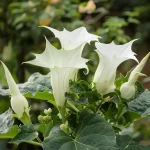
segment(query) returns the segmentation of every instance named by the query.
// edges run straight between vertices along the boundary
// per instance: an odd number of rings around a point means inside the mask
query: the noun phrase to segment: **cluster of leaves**
[[[118,90],[112,93],[102,96],[98,94],[94,86],[84,81],[74,82],[70,81],[70,93],[66,93],[67,103],[67,111],[66,115],[67,117],[67,125],[66,129],[61,127],[61,120],[58,116],[58,111],[54,106],[52,109],[52,114],[46,115],[45,120],[40,120],[39,124],[31,125],[14,125],[14,117],[12,116],[13,112],[10,109],[4,113],[0,115],[0,138],[11,138],[10,143],[19,144],[23,142],[36,145],[38,146],[42,146],[44,150],[53,149],[51,150],[56,150],[60,149],[65,150],[73,149],[75,150],[86,149],[97,150],[95,149],[116,150],[129,150],[133,149],[138,150],[148,150],[150,147],[148,146],[140,146],[135,143],[128,135],[121,135],[118,133],[135,121],[150,115],[150,110],[150,101],[149,103],[150,92],[142,87],[139,82],[136,83],[137,91],[136,98],[131,101],[127,101],[126,99],[122,99]],[[54,98],[51,92],[51,87],[47,86],[49,82],[49,75],[42,75],[38,73],[34,73],[29,79],[26,83],[19,85],[21,91],[27,98],[45,100],[54,105],[55,106]],[[125,78],[122,74],[116,81],[117,90],[119,89],[121,84],[127,80],[128,74]],[[6,89],[0,89],[1,95],[9,95],[9,91]],[[41,139],[43,139],[42,142],[39,138],[39,134]],[[50,115],[50,118],[46,117]],[[46,112],[43,113],[47,114]]]

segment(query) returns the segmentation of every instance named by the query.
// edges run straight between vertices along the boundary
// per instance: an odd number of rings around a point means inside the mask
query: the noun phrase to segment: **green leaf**
[[[103,104],[102,104],[100,109],[103,113],[105,116],[105,118],[113,119],[117,113],[118,111],[117,107],[116,109],[116,104],[115,103],[110,101],[111,102],[106,102]]]
[[[119,146],[120,150],[122,149],[122,150],[126,148],[132,140],[130,136],[126,135],[117,135],[116,138],[117,145]]]
[[[76,82],[70,81],[70,88],[73,92],[78,93],[83,93],[91,90],[89,85],[86,81],[80,80],[82,81]]]
[[[11,109],[9,108],[6,112],[0,115],[0,133],[3,134],[7,133],[13,125],[14,123],[14,119],[12,115],[13,113]]]
[[[136,95],[136,97],[143,93],[145,91],[144,87],[140,84],[141,83],[137,81],[135,84],[137,88]]]
[[[137,145],[135,142],[131,142],[127,148],[124,150],[150,150],[150,146],[148,145],[149,146]]]
[[[116,139],[117,143],[118,147],[119,145],[119,150],[149,150],[150,148],[150,146],[148,146],[138,145],[136,142],[132,141],[131,137],[127,135],[117,135]]]
[[[38,129],[38,132],[39,130],[42,134],[43,132],[44,137],[47,137],[49,133],[53,126],[53,121],[52,121],[47,124],[44,123],[40,124],[40,125]]]
[[[74,138],[68,135],[64,132],[58,127],[54,127],[51,131],[49,136],[44,140],[43,145],[43,149],[46,150],[59,150],[57,149],[66,150],[103,150],[118,150],[117,146],[116,148],[116,143],[115,134],[113,129],[111,125],[98,115],[93,114],[86,112],[82,112],[79,119],[79,126],[78,126],[76,135]]]
[[[124,82],[127,82],[127,78],[125,77],[121,74],[120,75],[120,76],[117,80],[116,78],[115,85],[118,90],[119,90],[121,86]]]
[[[53,94],[52,94],[47,91],[43,91],[45,92],[37,92],[33,95],[30,94],[30,92],[25,93],[24,96],[27,98],[29,98],[41,100],[46,100],[55,106],[56,106],[56,103],[55,103]]]
[[[28,93],[27,96],[30,92],[30,96],[31,94],[32,96],[36,94],[38,92],[42,92],[46,91],[51,92],[52,90],[50,80],[50,74],[44,75],[43,75],[39,73],[34,73],[34,74],[30,76],[27,82],[20,84],[18,84],[20,92],[24,95],[24,94]],[[10,95],[10,93],[8,89],[0,89],[0,95],[4,96],[9,95]]]
[[[19,127],[16,125],[12,127],[8,132],[4,134],[0,134],[0,139],[3,139],[14,138],[20,131]]]
[[[124,113],[123,116],[125,119],[125,124],[123,125],[129,125],[135,121],[141,118],[140,114],[136,112],[130,111],[128,111]]]
[[[52,90],[50,80],[50,74],[44,75],[43,75],[39,73],[35,73],[29,77],[28,81],[22,84],[18,84],[20,92],[27,98],[37,99],[42,100],[47,100],[52,104],[56,106],[54,99],[54,97],[52,93],[51,94]],[[10,94],[9,89],[0,89],[0,95],[5,96],[11,95]]]
[[[126,82],[127,82],[130,74],[133,69],[131,69],[131,70],[127,72],[126,76],[125,76],[121,74],[120,73],[120,77],[117,79],[116,79],[115,83],[116,89],[120,90],[121,85]]]
[[[20,131],[21,130],[9,143],[17,144],[17,145],[23,142],[29,142],[35,139],[36,137],[37,139],[38,133],[39,132],[35,131],[34,132],[33,125],[28,126],[24,125],[20,127]]]
[[[74,104],[78,104],[81,105],[79,104],[84,105],[88,104],[88,98],[87,97],[83,97],[77,98],[77,96],[73,93],[65,93],[65,95],[66,99],[70,101]]]
[[[136,98],[132,101],[128,103],[129,110],[136,112],[137,112],[143,117],[150,115],[150,92],[148,90],[144,90],[146,91],[141,94]]]

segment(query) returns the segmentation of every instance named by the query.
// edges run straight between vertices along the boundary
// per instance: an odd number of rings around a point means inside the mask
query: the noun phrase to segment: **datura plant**
[[[2,66],[3,66],[9,89],[3,88],[0,89],[1,98],[3,96],[8,99],[7,96],[11,96],[10,101],[11,107],[5,112],[0,115],[0,139],[7,138],[12,139],[8,142],[17,145],[23,142],[41,147],[44,150],[128,150],[134,149],[135,150],[146,150],[150,149],[150,146],[138,145],[127,133],[123,132],[125,128],[129,127],[135,121],[150,116],[150,92],[142,87],[142,85],[137,81],[139,76],[146,76],[141,73],[150,55],[149,52],[139,63],[131,47],[134,40],[122,45],[116,45],[115,43],[105,44],[99,42],[99,36],[88,33],[85,27],[79,28],[71,32],[64,29],[63,31],[59,31],[50,27],[43,26],[53,32],[56,38],[58,38],[61,44],[60,50],[55,47],[46,38],[46,44],[45,51],[40,54],[35,54],[35,59],[24,62],[24,63],[46,68],[50,69],[46,76],[39,73],[35,73],[31,75],[27,82],[20,84],[16,84],[12,76],[4,63],[1,61]],[[86,64],[89,60],[82,57],[83,49],[86,43],[90,43],[91,41],[95,42],[95,48],[99,58],[99,63],[92,80],[90,83],[84,80],[80,80],[78,73],[79,69],[85,69],[87,75],[89,71],[87,64]],[[120,75],[120,77],[116,78],[117,69],[120,64],[129,59],[131,59],[137,62],[137,66],[129,71],[126,76]],[[37,119],[39,121],[33,121],[32,101],[43,100],[50,104],[42,111],[38,114]],[[19,120],[14,123],[15,119]]]

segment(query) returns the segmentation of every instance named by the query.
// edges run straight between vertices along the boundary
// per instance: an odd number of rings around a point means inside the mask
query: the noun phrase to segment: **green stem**
[[[26,143],[38,146],[42,146],[42,144],[34,141],[30,141],[26,142]]]
[[[79,112],[79,108],[78,110],[70,101],[67,101],[67,103],[71,108],[77,112]]]
[[[52,119],[51,124],[49,123],[47,124],[46,131],[44,133],[44,137],[47,137],[49,134],[52,128],[53,124],[53,120]]]
[[[39,143],[42,143],[41,139],[38,137],[36,138]]]
[[[99,110],[101,106],[104,101],[104,99],[101,99],[101,101],[97,107],[96,111],[98,111]]]
[[[65,115],[66,111],[65,106],[63,107],[58,106],[58,109],[60,114],[62,118],[62,121],[65,125],[66,120]]]

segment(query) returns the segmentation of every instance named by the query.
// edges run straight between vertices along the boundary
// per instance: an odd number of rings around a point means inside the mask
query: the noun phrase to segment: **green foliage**
[[[127,135],[121,135],[123,136],[119,135],[118,135],[116,139],[117,140],[117,144],[118,144],[120,150],[134,150],[132,149],[137,150],[148,150],[150,147],[150,146],[146,146],[138,145],[133,141],[132,141],[131,137],[130,137]]]
[[[6,133],[10,130],[14,123],[14,119],[12,115],[13,113],[11,109],[9,107],[9,110],[8,110],[4,113],[0,115],[0,134],[5,134]]]
[[[40,98],[40,94],[42,94],[42,92],[49,91],[51,91],[50,77],[49,73],[48,75],[43,75],[39,73],[34,73],[34,74],[30,76],[27,82],[20,84],[18,84],[20,92],[23,94],[24,94],[28,97],[34,97],[33,95],[35,95],[35,97],[39,98]],[[8,89],[5,89],[1,88],[0,91],[0,95],[5,96],[10,95],[10,93]],[[46,94],[44,95],[50,96],[50,94],[48,95],[48,93],[44,93]],[[37,93],[38,92],[40,93]],[[52,96],[51,97],[52,99]]]
[[[67,104],[66,105],[66,119],[67,117],[69,132],[65,133],[58,127],[53,126],[59,126],[61,123],[54,99],[50,82],[50,75],[43,75],[36,73],[31,76],[27,82],[23,83],[28,75],[28,74],[36,71],[24,65],[20,66],[22,62],[29,58],[28,50],[33,49],[40,53],[43,47],[43,33],[41,34],[42,28],[37,30],[39,25],[49,25],[58,29],[62,30],[64,27],[71,30],[84,25],[89,29],[102,37],[101,41],[106,42],[110,42],[113,40],[117,43],[124,43],[130,40],[130,36],[146,40],[149,38],[150,25],[148,21],[149,17],[150,8],[148,0],[143,1],[139,0],[134,0],[130,3],[122,1],[95,0],[96,10],[91,13],[79,13],[78,8],[82,1],[78,0],[66,1],[61,1],[52,5],[51,0],[44,1],[36,0],[27,2],[25,1],[11,0],[13,1],[0,1],[0,28],[1,36],[0,41],[1,57],[8,65],[13,72],[14,77],[19,77],[18,81],[24,84],[19,84],[19,88],[22,94],[27,98],[32,98],[31,104],[35,100],[39,103],[44,100],[52,104],[53,105],[44,105],[46,108],[50,106],[54,107],[51,115],[52,121],[47,123],[40,122],[37,126],[38,129],[29,128],[25,126],[13,126],[14,121],[9,110],[0,116],[0,138],[14,138],[11,142],[18,144],[22,142],[27,142],[31,144],[41,146],[35,139],[37,136],[37,132],[40,132],[40,136],[44,139],[43,145],[44,149],[48,149],[54,146],[53,149],[57,149],[57,146],[65,149],[65,145],[68,140],[71,143],[69,149],[83,149],[83,143],[85,143],[87,149],[94,149],[88,146],[91,145],[110,146],[112,150],[132,150],[146,150],[150,149],[149,146],[138,146],[129,136],[117,136],[117,142],[114,141],[114,135],[137,120],[150,115],[149,102],[150,93],[144,89],[139,82],[136,82],[136,87],[137,89],[135,98],[130,101],[125,99],[121,98],[119,91],[121,84],[127,81],[128,76],[119,75],[121,77],[115,81],[116,91],[105,95],[98,94],[91,84],[84,81],[74,82],[70,82],[70,93],[66,93]],[[92,51],[91,53],[91,47],[86,49],[84,56],[95,61],[89,62],[90,74],[86,78],[81,72],[80,74],[81,78],[91,80],[98,61],[97,55]],[[5,87],[0,88],[1,102],[0,109],[2,113],[8,107],[8,95],[10,95],[9,90]],[[55,47],[60,47],[55,41],[51,33],[43,30]],[[79,114],[83,109],[91,113],[89,113],[79,116]],[[101,138],[90,138],[87,134],[93,137],[93,132],[99,132],[95,135]],[[32,114],[34,119],[39,113],[37,111]],[[143,50],[150,51],[144,47],[149,47],[145,42]],[[98,124],[92,122],[94,120],[98,119]],[[89,126],[86,127],[86,121],[89,121]],[[114,148],[109,145],[115,144]],[[4,77],[1,75],[1,82]],[[45,73],[45,70],[39,70]],[[80,116],[80,122],[77,121]],[[86,139],[81,137],[85,135]],[[33,106],[32,110],[36,110]],[[87,117],[91,116],[91,120]],[[106,133],[105,137],[102,133]],[[108,131],[109,127],[110,134]]]
[[[58,127],[54,127],[50,133],[50,135],[44,140],[43,145],[43,149],[46,150],[52,149],[53,150],[59,150],[57,149],[68,150],[72,149],[75,150],[79,150],[84,149],[82,150],[88,149],[92,150],[96,149],[117,150],[116,146],[115,145],[115,134],[112,127],[107,123],[104,119],[97,115],[91,114],[87,112],[82,112],[79,119],[79,122],[75,137],[71,137],[65,133]]]
[[[20,127],[16,126],[13,126],[13,122],[12,111],[9,111],[1,115],[1,120],[4,134],[0,133],[0,138],[11,138],[10,143],[20,144],[20,143],[24,142],[36,145],[41,146],[40,142],[35,140],[38,136],[38,132],[40,132],[44,139],[42,146],[44,150],[51,149],[56,150],[60,148],[63,149],[87,149],[85,148],[94,149],[103,149],[101,148],[116,150],[123,150],[121,149],[129,150],[132,148],[138,149],[141,148],[145,150],[150,147],[139,146],[134,142],[127,136],[119,137],[116,143],[115,137],[121,130],[133,123],[133,122],[149,115],[149,103],[150,91],[144,90],[139,82],[136,83],[137,93],[135,99],[129,101],[121,98],[119,90],[121,84],[127,81],[128,75],[125,77],[121,75],[119,79],[116,80],[116,86],[118,89],[114,92],[103,96],[97,93],[94,86],[84,81],[74,82],[70,80],[70,93],[66,93],[66,97],[68,101],[66,107],[67,110],[65,115],[68,121],[67,126],[67,130],[64,132],[59,126],[61,123],[61,119],[58,118],[58,109],[53,108],[51,114],[45,114],[41,119],[39,118],[40,123],[35,130],[33,125],[29,126],[21,125]],[[53,104],[55,108],[56,105],[54,101],[53,96],[49,91],[52,92],[50,84],[50,79],[49,75],[43,75],[36,73],[30,77],[28,81],[20,85],[21,92],[25,94],[26,97],[34,99],[45,100]],[[2,88],[1,93],[6,96],[10,92]],[[46,86],[48,82],[50,86]],[[37,89],[37,86],[42,87]]]
[[[146,90],[147,91],[145,91],[132,101],[128,104],[129,106],[129,110],[136,112],[137,112],[143,117],[148,116],[150,113],[150,102],[149,100],[150,96],[150,92]]]
[[[20,131],[19,127],[17,125],[13,125],[15,126],[12,126],[8,132],[4,134],[0,134],[0,139],[11,139],[15,137]]]
[[[29,126],[28,126],[22,125],[24,126],[20,126],[20,132],[8,143],[13,143],[18,145],[19,144],[22,142],[29,142],[33,140],[38,137],[38,132],[33,129],[33,125]]]

